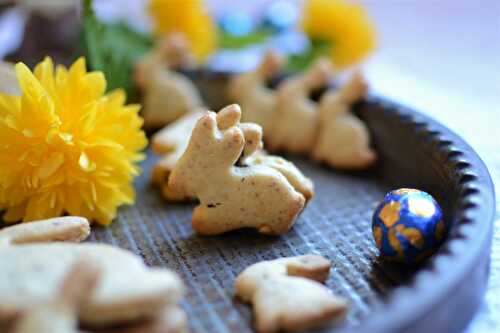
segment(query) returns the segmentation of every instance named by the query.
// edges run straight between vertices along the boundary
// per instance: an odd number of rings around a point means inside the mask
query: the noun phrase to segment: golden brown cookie
[[[332,74],[331,64],[325,59],[320,59],[305,72],[292,77],[283,81],[277,88],[276,107],[274,114],[271,131],[266,134],[266,143],[271,151],[283,150],[295,153],[307,154],[313,149],[317,136],[318,120],[317,107],[317,103],[311,100],[309,96],[313,90],[321,87],[327,84]]]
[[[177,275],[167,269],[148,268],[139,257],[126,250],[104,244],[77,244],[58,242],[50,242],[55,240],[80,241],[88,235],[88,222],[82,218],[67,217],[43,221],[27,223],[3,229],[0,233],[0,315],[0,321],[11,319],[35,305],[49,302],[54,298],[69,269],[83,257],[101,270],[101,278],[91,298],[80,307],[80,319],[89,326],[107,326],[159,315],[167,306],[175,305],[183,293],[183,285]],[[67,219],[63,223],[60,219]]]
[[[236,75],[231,79],[228,85],[228,93],[230,100],[240,105],[242,110],[242,121],[255,123],[261,125],[266,135],[271,129],[271,124],[276,106],[276,102],[275,91],[266,86],[266,81],[279,72],[283,66],[283,59],[274,52],[270,51],[265,54],[262,61],[256,69],[251,71]]]
[[[96,331],[95,333],[188,333],[187,321],[187,317],[184,311],[177,305],[168,307],[161,313],[158,316],[141,321],[120,326]]]
[[[151,141],[153,151],[157,154],[165,154],[179,152],[183,152],[187,146],[192,131],[197,121],[204,113],[207,109],[199,107],[187,113],[175,121],[161,129],[161,130],[154,134]]]
[[[11,333],[69,333],[78,332],[78,321],[80,308],[88,299],[92,294],[98,284],[100,273],[98,267],[88,261],[80,260],[72,266],[59,287],[56,295],[46,303],[37,304],[25,311],[15,323]]]
[[[347,310],[347,304],[345,300],[332,294],[329,289],[319,282],[326,281],[331,266],[331,262],[317,255],[305,255],[301,256],[285,258],[260,262],[246,268],[237,278],[235,282],[235,291],[237,296],[244,301],[252,304],[254,309],[255,325],[258,332],[277,332],[282,330],[294,331],[318,327],[327,324],[335,318],[343,317]]]
[[[143,92],[143,108],[142,113],[144,120],[144,124],[146,128],[160,128],[173,121],[189,111],[202,105],[202,100],[198,90],[194,85],[191,80],[184,75],[173,70],[189,66],[192,62],[192,57],[184,38],[177,34],[173,34],[161,40],[158,46],[140,60],[136,65],[134,75],[134,79]]]
[[[250,123],[241,123],[240,126],[243,132],[245,139],[245,146],[241,160],[241,164],[244,166],[254,166],[263,165],[275,169],[285,176],[289,183],[293,186],[295,190],[301,193],[308,202],[314,195],[314,186],[312,181],[308,178],[291,162],[281,157],[267,154],[262,148],[262,128],[256,124]]]
[[[15,225],[0,230],[0,246],[28,243],[45,242],[66,242],[78,242],[82,241],[88,237],[90,233],[90,226],[88,221],[85,217],[71,216],[65,216]]]
[[[336,90],[327,91],[321,99],[319,107],[319,136],[312,153],[313,160],[324,162],[333,167],[344,169],[364,169],[373,165],[376,160],[376,153],[370,147],[370,140],[368,130],[362,121],[350,112],[351,106],[366,95],[368,88],[367,84],[360,72],[356,72],[349,79],[346,84]]]
[[[312,198],[314,194],[314,187],[312,181],[303,175],[301,171],[292,163],[280,157],[268,155],[262,148],[262,129],[259,125],[251,123],[240,123],[239,126],[243,132],[245,139],[245,145],[243,154],[239,162],[240,166],[265,165],[277,170],[285,176],[292,186],[308,200]],[[160,187],[164,197],[170,201],[182,201],[193,200],[193,198],[176,196],[175,192],[171,191],[168,185],[168,178],[175,165],[187,146],[191,132],[196,118],[193,117],[193,125],[189,128],[182,126],[184,130],[178,130],[181,126],[177,126],[178,121],[184,121],[185,116],[172,124],[167,126],[165,130],[172,126],[171,131],[165,131],[164,134],[169,134],[171,139],[163,141],[169,143],[169,147],[181,147],[183,148],[173,150],[156,163],[152,170],[152,183]],[[166,140],[167,135],[163,136]],[[177,140],[178,144],[174,144]],[[166,143],[163,147],[167,147]],[[200,115],[204,114],[200,112]]]
[[[194,210],[192,220],[193,229],[200,234],[213,235],[241,228],[255,228],[264,234],[279,235],[289,231],[305,204],[305,197],[295,190],[285,177],[278,171],[265,165],[239,166],[235,165],[241,156],[245,145],[245,137],[239,125],[241,113],[239,105],[230,105],[218,113],[208,112],[198,120],[193,130],[187,149],[175,166],[169,178],[168,187],[177,195],[187,197],[198,198],[200,203]]]
[[[167,200],[174,201],[178,201],[191,200],[188,198],[177,196],[168,189],[168,179],[175,165],[186,149],[189,142],[189,138],[197,120],[204,114],[205,109],[199,108],[184,115],[155,134],[152,139],[152,148],[155,153],[164,155],[154,166],[152,170],[152,183],[160,187],[163,195]]]

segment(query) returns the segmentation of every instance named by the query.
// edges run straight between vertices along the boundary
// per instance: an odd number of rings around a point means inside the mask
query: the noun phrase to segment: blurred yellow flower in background
[[[148,9],[153,21],[154,31],[155,35],[160,36],[172,33],[179,33],[183,34],[190,44],[191,49],[198,62],[201,62],[217,48],[217,30],[212,18],[206,10],[202,0],[150,0]]]
[[[45,58],[32,72],[22,63],[18,63],[15,68],[21,96],[0,94],[0,210],[6,210],[3,219],[7,222],[30,221],[68,214],[84,216],[101,224],[109,224],[116,215],[117,207],[123,204],[133,204],[135,195],[131,180],[140,173],[137,163],[145,157],[139,152],[148,144],[142,128],[142,118],[138,117],[139,105],[125,105],[125,93],[119,89],[105,95],[106,81],[102,72],[87,72],[84,58],[79,59],[68,69],[59,65],[55,70],[51,58]]]
[[[361,5],[345,0],[307,0],[304,5],[302,27],[308,36],[313,40],[331,43],[331,58],[337,68],[343,68],[357,63],[364,59],[375,47],[376,43],[376,35],[375,30],[365,10]]]

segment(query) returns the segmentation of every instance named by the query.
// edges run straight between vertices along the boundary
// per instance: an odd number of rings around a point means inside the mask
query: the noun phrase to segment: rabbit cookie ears
[[[244,123],[238,122],[238,115],[240,111],[237,107],[230,107],[222,110],[219,115],[215,116],[215,121],[219,123],[217,127],[219,131],[223,128],[233,125],[239,127],[243,135],[245,143],[242,153],[236,165],[241,166],[251,166],[264,165],[277,170],[285,176],[295,190],[301,193],[307,201],[313,197],[314,193],[313,183],[306,177],[301,172],[294,164],[280,157],[268,155],[263,149],[262,136],[262,128],[258,125],[254,123]],[[193,130],[199,119],[205,115],[205,111],[198,109],[183,116],[154,135],[152,140],[153,146],[153,151],[159,154],[163,154],[163,158],[156,163],[152,171],[152,182],[161,188],[162,193],[165,198],[170,201],[179,201],[192,200],[193,198],[186,197],[172,190],[168,185],[168,180],[177,162],[187,149]],[[233,113],[230,115],[223,115],[227,112]]]

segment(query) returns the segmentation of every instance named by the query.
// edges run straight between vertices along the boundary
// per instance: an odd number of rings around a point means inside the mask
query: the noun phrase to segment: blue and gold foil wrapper
[[[382,256],[390,260],[410,264],[419,262],[432,255],[443,240],[447,229],[443,217],[441,209],[437,203],[430,194],[416,189],[398,189],[388,193],[375,210],[372,220],[372,231],[375,242]]]

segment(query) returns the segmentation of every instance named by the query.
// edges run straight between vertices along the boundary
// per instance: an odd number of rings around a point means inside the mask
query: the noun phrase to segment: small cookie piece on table
[[[377,156],[375,152],[370,147],[370,138],[368,130],[365,124],[358,118],[351,113],[351,109],[352,105],[366,96],[368,88],[366,81],[360,72],[355,72],[346,83],[338,89],[325,92],[320,101],[319,106],[319,135],[312,154],[313,159],[319,162],[324,162],[335,168],[346,169],[364,169],[370,167],[375,163]]]
[[[265,165],[239,166],[235,165],[242,155],[245,144],[245,136],[239,125],[241,111],[238,105],[230,105],[218,113],[208,112],[198,120],[193,130],[188,147],[177,163],[169,178],[168,187],[178,196],[198,198],[200,202],[193,212],[192,223],[195,232],[206,235],[214,235],[241,228],[254,228],[262,233],[272,235],[281,235],[289,230],[304,207],[305,199],[303,195],[295,190],[282,173]]]
[[[332,294],[330,290],[322,284],[328,277],[331,265],[330,261],[320,256],[314,255],[305,255],[292,257],[260,262],[252,265],[245,269],[237,278],[235,282],[235,291],[237,296],[245,302],[252,304],[255,318],[255,325],[258,332],[277,332],[281,330],[294,331],[324,326],[334,319],[338,319],[344,316],[347,310],[347,302],[343,299]]]
[[[194,64],[193,58],[189,50],[188,44],[183,36],[178,34],[172,34],[160,40],[158,46],[140,60],[135,66],[134,77],[136,83],[141,89],[143,93],[143,109],[142,113],[144,120],[144,126],[147,128],[160,128],[173,121],[189,111],[202,105],[202,99],[198,90],[190,79],[184,75],[173,70],[179,69],[188,68]]]
[[[332,67],[329,61],[323,58],[318,60],[305,72],[289,78],[285,80],[278,86],[276,94],[276,108],[270,132],[265,134],[266,144],[271,151],[283,150],[294,153],[307,154],[313,149],[317,136],[318,120],[317,107],[317,103],[311,100],[309,96],[313,90],[317,89],[327,84],[332,74]]]
[[[241,106],[242,112],[242,121],[255,123],[261,126],[266,134],[271,131],[271,125],[276,107],[276,91],[266,86],[266,81],[279,72],[283,66],[283,58],[270,50],[264,56],[258,67],[254,70],[236,75],[231,79],[228,85],[228,94],[230,99]]]
[[[69,269],[82,257],[98,267],[101,272],[99,284],[91,297],[80,307],[80,319],[86,326],[99,327],[114,325],[156,316],[168,306],[175,305],[183,294],[183,284],[176,274],[168,270],[147,267],[139,257],[126,250],[103,244],[76,244],[60,241],[82,241],[88,234],[88,221],[82,218],[66,217],[22,224],[6,228],[0,231],[0,311],[0,321],[9,320],[31,308],[35,304],[49,302],[57,293],[58,287]]]

